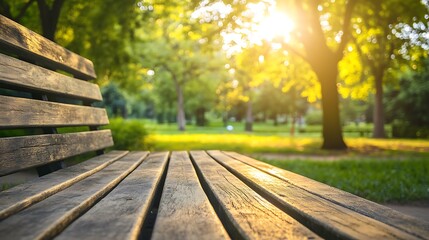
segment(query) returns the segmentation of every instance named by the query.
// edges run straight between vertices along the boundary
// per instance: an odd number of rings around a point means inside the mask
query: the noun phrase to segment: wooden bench
[[[98,86],[86,81],[95,78],[92,62],[49,41],[0,15],[0,126],[1,130],[24,129],[25,136],[12,136],[0,138],[0,176],[60,161],[89,151],[97,151],[97,156],[81,163],[48,174],[0,193],[0,239],[137,239],[274,239],[297,238],[317,239],[322,238],[386,239],[390,238],[413,239],[429,239],[429,223],[399,213],[391,209],[287,171],[266,164],[237,153],[217,151],[165,152],[151,153],[144,151],[113,151],[103,154],[102,149],[113,145],[110,130],[97,130],[97,127],[108,123],[105,110],[90,106],[93,102],[102,100]],[[60,134],[62,128],[69,126],[88,126],[84,132]]]

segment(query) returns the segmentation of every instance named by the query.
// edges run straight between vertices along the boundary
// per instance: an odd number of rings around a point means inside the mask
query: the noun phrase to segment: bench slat
[[[85,100],[97,101],[101,101],[102,97],[98,85],[77,79],[52,71],[43,68],[17,59],[0,53],[0,83],[3,83],[31,90],[36,90],[44,92],[58,94],[64,96],[72,97]]]
[[[60,160],[87,152],[101,149],[109,147],[113,145],[113,142],[110,130],[100,130],[98,131],[83,132],[77,133],[40,135],[4,138],[0,139],[0,176],[20,170]]]
[[[371,238],[376,239],[394,238],[399,239],[414,239],[415,237],[398,229],[375,220],[338,205],[286,182],[232,158],[218,151],[209,151],[209,154],[230,171],[244,181],[253,188],[275,203],[285,211],[289,213],[296,218],[324,237],[329,238],[348,238],[367,239]]]
[[[276,207],[237,178],[204,152],[200,151],[191,151],[191,157],[195,164],[197,171],[203,178],[202,185],[210,191],[209,197],[217,202],[215,208],[219,210],[218,215],[220,215],[222,221],[226,221],[226,227],[232,239],[295,239],[299,238],[312,239],[319,239],[319,237],[284,212]]]
[[[166,168],[168,157],[168,152],[151,154],[145,159],[141,165],[128,176],[111,192],[87,212],[64,230],[56,239],[138,239],[139,234],[148,211],[157,189],[161,181],[161,178]]]
[[[201,187],[188,155],[187,152],[173,152],[170,161],[156,221],[152,237],[152,239],[229,239],[227,234],[203,190]]]
[[[0,224],[0,231],[2,234],[2,239],[45,239],[54,237],[63,230],[73,221],[83,213],[93,206],[97,201],[103,197],[138,166],[148,154],[147,152],[132,152],[121,158],[95,174],[80,181],[58,193],[4,220]]]
[[[58,192],[91,175],[99,171],[125,155],[129,151],[114,151],[101,155],[81,163],[49,174],[27,183],[19,185],[13,188],[0,192],[0,221],[15,213],[36,203]]]
[[[2,103],[0,106],[0,124],[1,128],[34,127],[43,127],[47,126],[51,127],[72,126],[94,126],[105,125],[109,123],[106,111],[105,109],[92,107],[71,105],[30,99],[20,98],[5,96],[0,96],[0,102]]]
[[[10,49],[15,53],[23,57],[28,58],[54,69],[58,69],[66,71],[84,80],[95,79],[96,75],[94,70],[93,63],[89,60],[78,55],[64,48],[17,23],[1,15],[0,16],[0,48]]]
[[[323,198],[364,215],[398,228],[411,234],[416,235],[422,238],[428,238],[429,234],[429,222],[423,221],[403,214],[392,209],[378,204],[341,190],[294,173],[289,171],[284,170],[251,158],[234,152],[226,152],[224,153],[242,162],[259,169],[276,177]]]

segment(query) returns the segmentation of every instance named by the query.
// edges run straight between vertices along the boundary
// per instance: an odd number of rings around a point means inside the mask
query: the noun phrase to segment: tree
[[[6,17],[10,18],[15,21],[20,22],[28,9],[33,5],[33,2],[37,2],[38,12],[39,17],[41,25],[42,35],[48,39],[55,41],[55,34],[57,30],[58,23],[63,4],[64,4],[65,0],[55,0],[50,4],[44,0],[29,0],[24,3],[9,3],[5,1],[0,1],[0,8],[1,12],[5,14]],[[12,8],[16,7],[19,9],[17,14],[13,14]],[[15,6],[12,6],[12,4],[20,5],[19,7]]]
[[[139,71],[139,59],[134,58],[131,43],[134,39],[134,35],[138,28],[137,23],[145,16],[140,15],[139,9],[134,0],[117,1],[113,0],[95,0],[91,1],[77,0],[12,0],[0,0],[0,13],[14,20],[66,48],[90,59],[94,62],[98,76],[97,83],[105,85],[114,78],[123,87],[134,90],[137,88],[126,86],[142,77]],[[118,12],[125,13],[127,14],[118,14]]]
[[[290,43],[284,43],[284,47],[291,52],[300,56],[307,61],[316,75],[321,85],[321,89],[323,116],[323,149],[346,149],[347,147],[343,139],[339,111],[339,99],[337,87],[338,68],[338,64],[344,55],[344,50],[350,37],[352,13],[356,2],[355,0],[341,1],[315,1],[311,0],[305,1],[296,0],[294,1],[286,1],[283,5],[279,6],[283,11],[288,12],[293,16],[297,24],[296,30],[293,34],[294,39],[296,39],[297,45],[301,44],[302,48],[296,48]]]
[[[409,26],[419,21],[424,20],[424,15],[428,13],[427,9],[423,3],[418,1],[389,0],[391,1],[361,1],[356,7],[356,11],[359,17],[355,18],[352,22],[354,31],[352,33],[354,43],[364,66],[368,68],[370,73],[368,77],[374,81],[375,88],[374,109],[373,120],[374,124],[373,137],[378,138],[385,138],[384,124],[385,120],[383,102],[383,87],[387,80],[395,78],[394,74],[387,75],[389,69],[393,67],[400,69],[400,64],[404,64],[408,65],[411,59],[401,62],[404,51],[410,45],[408,40],[402,38],[397,32],[401,31],[401,26]]]
[[[221,43],[219,33],[223,27],[223,21],[232,21],[230,14],[221,14],[215,10],[209,11],[211,5],[216,3],[201,3],[198,1],[172,1],[167,3],[163,1],[155,1],[149,5],[142,3],[141,7],[151,16],[147,19],[149,24],[140,35],[141,44],[139,44],[140,56],[145,66],[158,72],[168,72],[168,77],[164,79],[157,78],[158,81],[162,81],[169,86],[173,88],[176,93],[177,117],[178,129],[182,131],[185,130],[185,88],[191,82],[203,78],[206,73],[215,71],[221,68],[212,65],[212,60],[215,59],[221,48]],[[237,6],[243,3],[236,3]]]
[[[233,67],[235,71],[234,75],[240,86],[243,95],[242,99],[246,104],[245,127],[245,131],[253,131],[253,106],[255,95],[254,91],[266,80],[267,76],[267,72],[265,66],[270,64],[265,61],[265,56],[269,56],[270,46],[267,44],[263,44],[261,45],[252,45],[238,53],[236,55],[233,59],[234,60]]]
[[[401,124],[397,127],[403,127],[405,131],[403,134],[408,137],[429,137],[429,110],[428,106],[429,98],[429,86],[428,82],[429,76],[429,59],[427,58],[422,61],[422,66],[410,72],[410,69],[403,74],[398,84],[387,89],[387,96],[388,100],[387,109],[391,116],[389,116]]]
[[[186,107],[187,111],[193,113],[195,117],[195,124],[198,126],[205,126],[207,123],[205,116],[205,113],[211,110],[215,107],[216,101],[218,97],[216,93],[216,89],[220,84],[226,80],[228,76],[225,68],[226,60],[224,55],[220,52],[214,55],[213,58],[206,62],[206,69],[209,71],[204,71],[199,77],[190,82],[185,89],[185,94],[188,96],[192,96],[186,103]]]
[[[111,83],[102,89],[103,103],[108,112],[109,116],[127,118],[127,102],[124,96],[121,92],[116,84]]]

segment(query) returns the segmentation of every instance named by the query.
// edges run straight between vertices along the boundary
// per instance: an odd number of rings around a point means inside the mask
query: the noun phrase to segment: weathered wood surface
[[[231,172],[267,198],[295,218],[323,237],[329,238],[362,239],[416,239],[417,237],[402,231],[396,228],[380,222],[351,210],[333,203],[325,199],[304,190],[260,170],[243,163],[224,154],[219,151],[209,151],[209,154]]]
[[[227,239],[294,239],[298,238],[315,239],[324,238],[359,239],[428,239],[429,228],[421,228],[417,225],[417,233],[411,233],[354,211],[339,200],[329,199],[335,196],[341,198],[339,194],[326,197],[322,196],[336,190],[317,182],[312,185],[306,182],[311,180],[265,164],[235,153],[215,151],[191,151],[190,156],[185,152],[173,152],[168,165],[168,152],[158,153],[116,151],[92,159],[72,167],[45,176],[33,182],[24,184],[0,193],[0,239],[43,239],[55,237],[62,239],[139,239],[144,222],[154,204],[158,204],[156,194],[163,190],[152,238],[157,239],[210,239],[214,238]],[[383,208],[372,210],[382,215]],[[165,184],[161,186],[164,174],[166,174]]]
[[[104,198],[82,216],[65,229],[56,239],[137,239],[150,206],[161,180],[161,178],[166,168],[168,157],[168,152],[150,154],[141,165],[128,176],[114,189]]]
[[[240,154],[233,152],[223,152],[227,155],[242,162],[259,169],[295,186],[305,190],[339,205],[395,227],[424,239],[429,239],[429,222],[423,221],[403,214],[392,209],[341,190],[305,177],[273,166]]]
[[[7,218],[0,223],[0,235],[2,239],[45,239],[54,237],[78,217],[85,212],[109,192],[130,173],[139,166],[148,153],[146,152],[132,152],[96,173],[84,179],[38,203],[22,211]]]
[[[58,103],[29,99],[5,96],[0,96],[1,105],[0,106],[0,128],[34,127],[41,127],[48,126],[52,127],[73,126],[92,126],[105,125],[109,123],[106,111],[105,109],[99,108]]]
[[[17,212],[47,198],[48,197],[66,188],[99,171],[125,155],[129,151],[113,151],[106,154],[95,157],[80,164],[69,167],[44,176],[36,180],[23,184],[17,186],[13,188],[0,192],[0,221]]]
[[[71,77],[28,63],[6,55],[0,53],[0,83],[4,83],[9,85],[34,91],[35,90],[42,92],[57,94],[63,96],[92,101],[101,101],[102,97],[98,85],[81,80],[75,79]]]
[[[79,78],[86,80],[91,79],[95,79],[96,75],[94,70],[93,63],[89,60],[78,55],[62,47],[51,41],[28,29],[5,17],[0,14],[0,48],[9,49],[20,56],[30,59],[54,69],[63,70],[70,73]]]
[[[227,234],[203,190],[200,184],[187,152],[172,152],[165,183],[159,207],[159,211],[157,217],[152,237],[152,239],[229,239]]]
[[[318,239],[319,237],[284,212],[279,209],[249,187],[228,171],[204,152],[200,151],[191,151],[191,157],[196,167],[197,171],[201,176],[203,184],[210,192],[209,197],[213,199],[217,203],[215,207],[221,217],[222,221],[226,221],[226,227],[232,239],[295,239],[299,238],[312,239]]]
[[[23,169],[40,165],[56,161],[87,152],[101,149],[109,147],[113,145],[113,142],[110,130],[101,130],[97,131],[63,134],[36,135],[32,136],[0,138],[0,176]]]

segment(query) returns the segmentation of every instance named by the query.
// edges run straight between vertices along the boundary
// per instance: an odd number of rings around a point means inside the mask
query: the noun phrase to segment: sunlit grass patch
[[[429,152],[429,140],[419,140],[397,139],[382,139],[360,138],[351,138],[346,140],[347,144],[354,150],[361,152],[379,150],[397,151],[420,152],[424,153],[425,152]]]
[[[350,149],[346,151],[331,151],[321,150],[322,139],[319,137],[292,137],[273,135],[234,134],[230,133],[219,134],[207,133],[179,133],[169,134],[164,133],[162,134],[152,134],[151,139],[153,143],[153,150],[205,150],[212,149],[237,151],[241,153],[291,153],[306,154],[329,155],[344,155],[348,156],[355,155],[390,156],[399,154],[409,156],[425,156],[429,157],[429,140],[382,139],[358,138],[347,138],[346,141]]]
[[[154,141],[154,150],[206,150],[213,149],[238,151],[243,153],[264,152],[303,152],[312,150],[317,151],[321,142],[319,138],[290,138],[278,136],[265,136],[238,134],[154,134],[151,139]]]

